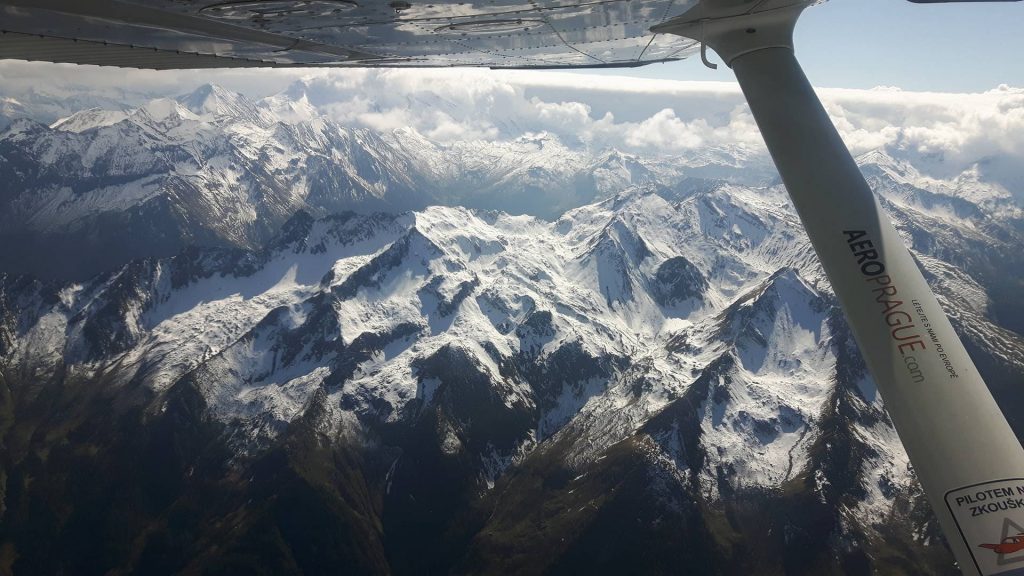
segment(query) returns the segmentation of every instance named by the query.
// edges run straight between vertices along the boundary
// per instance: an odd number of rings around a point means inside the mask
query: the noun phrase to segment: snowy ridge
[[[508,141],[482,141],[441,144],[407,129],[384,133],[343,127],[325,117],[311,102],[301,82],[281,93],[256,101],[217,86],[205,85],[179,98],[159,98],[128,109],[89,108],[54,121],[49,127],[16,119],[0,135],[0,174],[12,184],[0,199],[0,222],[6,234],[41,236],[37,254],[0,253],[3,268],[47,276],[66,268],[64,278],[84,278],[142,256],[171,254],[189,244],[253,248],[267,241],[291,215],[302,209],[319,217],[345,210],[396,212],[441,203],[532,214],[552,219],[571,209],[615,194],[633,185],[672,187],[685,171],[736,175],[750,174],[752,162],[742,150],[709,152],[706,158],[639,157],[612,150],[588,150],[562,143],[554,135],[529,133]],[[117,222],[130,238],[129,242],[104,237],[102,222]],[[36,263],[41,259],[68,260],[48,270]],[[103,261],[95,262],[84,254],[105,254]]]
[[[73,283],[0,272],[0,385],[10,392],[15,479],[47,473],[98,493],[135,494],[112,481],[162,492],[128,503],[134,514],[171,493],[174,501],[145,519],[147,530],[163,530],[164,515],[203,507],[215,515],[186,525],[219,542],[270,525],[292,549],[330,554],[346,546],[320,545],[322,534],[349,534],[359,550],[383,550],[381,530],[389,537],[388,574],[410,558],[455,571],[552,572],[576,550],[633,550],[630,565],[599,566],[630,574],[650,556],[667,565],[750,573],[764,563],[782,570],[853,572],[845,564],[935,572],[952,566],[904,452],[785,192],[745,150],[709,149],[685,158],[647,158],[611,150],[591,151],[539,133],[508,141],[441,145],[408,129],[385,133],[339,126],[321,116],[300,87],[258,102],[208,85],[184,97],[152,101],[124,112],[84,111],[49,126],[17,119],[0,134],[0,167],[13,192],[0,194],[4,216],[26,237],[88,239],[116,230],[108,249],[151,239],[101,273]],[[957,180],[928,179],[890,150],[861,156],[862,169],[907,242],[1000,402],[1017,406],[1024,355],[1024,309],[1019,298],[1024,243],[1013,197],[966,173]],[[57,502],[70,488],[22,482],[32,502]],[[125,473],[93,474],[95,453],[133,463]],[[447,536],[472,524],[465,557],[449,558]],[[487,566],[513,549],[555,551],[509,559],[510,566]],[[22,502],[0,512],[21,523],[37,510]],[[316,535],[301,531],[287,514],[315,519]],[[1006,410],[1012,426],[1024,430],[1019,410]],[[495,210],[506,205],[549,218]],[[45,269],[61,268],[61,262],[37,258]]]
[[[7,235],[35,235],[45,239],[31,255],[0,251],[3,268],[43,276],[65,268],[64,278],[82,279],[147,255],[168,256],[190,244],[254,248],[269,240],[289,217],[301,209],[320,217],[346,210],[395,212],[441,204],[530,214],[554,221],[568,210],[609,198],[632,186],[660,190],[663,196],[681,200],[695,191],[726,185],[759,190],[777,183],[777,175],[763,155],[740,146],[702,149],[684,156],[646,156],[611,150],[592,150],[547,133],[525,133],[507,140],[438,143],[408,128],[383,133],[340,126],[321,113],[300,81],[284,92],[256,101],[218,86],[206,85],[178,98],[159,98],[128,109],[88,108],[46,126],[16,119],[0,135],[0,174],[10,185],[0,199],[0,224]],[[896,203],[953,222],[974,222],[989,215],[1011,223],[1022,219],[1018,191],[1008,190],[983,174],[983,162],[947,181],[924,176],[896,151],[875,150],[858,159],[874,186]],[[115,222],[131,240],[105,236],[110,222]],[[48,272],[37,261],[48,259],[61,261]],[[100,262],[85,257],[85,253],[107,255]],[[732,234],[743,233],[739,222]]]
[[[579,470],[599,461],[605,450],[635,434],[649,433],[656,443],[651,461],[676,463],[680,479],[712,502],[736,491],[780,487],[814,468],[813,447],[837,393],[874,416],[874,424],[854,424],[850,431],[878,454],[864,468],[886,476],[887,491],[868,490],[858,516],[878,522],[896,494],[912,489],[901,446],[886,422],[872,385],[862,377],[842,391],[840,374],[853,369],[837,350],[850,344],[833,333],[836,321],[827,286],[783,196],[728,186],[673,201],[637,188],[569,212],[553,224],[525,216],[438,207],[400,217],[351,215],[315,220],[304,214],[292,219],[274,247],[261,252],[191,251],[170,260],[141,261],[93,282],[61,289],[58,306],[34,305],[12,327],[4,363],[38,367],[69,361],[78,371],[109,374],[124,386],[142,385],[158,394],[189,381],[198,388],[215,417],[240,430],[234,441],[243,453],[273,441],[318,398],[334,408],[334,428],[350,420],[385,423],[416,421],[430,407],[449,411],[443,447],[453,454],[472,449],[474,420],[447,390],[450,366],[464,364],[494,401],[495,418],[508,418],[511,427],[475,458],[488,485],[542,442],[574,441],[565,461]],[[984,320],[984,289],[960,290],[963,279],[951,268],[942,282],[957,282],[954,292],[970,297],[977,329],[1007,354],[1024,356],[1022,342]],[[692,459],[698,444],[704,457]]]

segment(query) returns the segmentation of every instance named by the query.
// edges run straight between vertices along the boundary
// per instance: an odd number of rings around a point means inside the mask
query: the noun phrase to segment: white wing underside
[[[467,0],[253,0],[220,2],[213,0],[0,0],[0,58],[9,58],[154,69],[232,67],[471,66],[522,68],[633,66],[680,59],[694,53],[698,47],[693,40],[649,31],[652,27],[692,11],[698,0]],[[732,5],[776,4],[738,1]]]

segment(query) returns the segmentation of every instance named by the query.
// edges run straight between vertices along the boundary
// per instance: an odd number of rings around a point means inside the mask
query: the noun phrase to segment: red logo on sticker
[[[1000,555],[1009,554],[1024,550],[1024,533],[1019,533],[1016,535],[1003,538],[999,544],[980,544],[979,547],[993,550],[995,553]]]

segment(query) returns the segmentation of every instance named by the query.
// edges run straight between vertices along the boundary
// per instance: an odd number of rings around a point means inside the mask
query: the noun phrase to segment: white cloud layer
[[[214,82],[256,98],[276,93],[302,78],[311,102],[340,123],[382,130],[410,127],[437,141],[512,138],[528,132],[551,132],[566,142],[596,147],[609,146],[644,153],[678,153],[710,146],[740,145],[753,151],[764,150],[755,124],[736,83],[682,82],[560,72],[494,71],[470,69],[444,70],[385,70],[205,71],[156,72],[1,61],[0,92],[14,98],[30,93],[74,98],[88,93],[119,101],[182,93],[205,82]],[[996,158],[1012,172],[1024,165],[1024,88],[1004,86],[982,93],[966,94],[910,92],[888,87],[871,90],[819,89],[820,96],[854,154],[885,146],[927,161],[938,172],[954,173],[975,162]]]

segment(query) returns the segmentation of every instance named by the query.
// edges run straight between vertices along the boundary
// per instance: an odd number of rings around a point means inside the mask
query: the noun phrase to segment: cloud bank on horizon
[[[112,102],[137,103],[146,98],[182,94],[203,83],[215,83],[256,98],[288,90],[296,98],[304,91],[310,102],[328,116],[345,125],[383,130],[411,128],[438,142],[511,139],[528,133],[549,132],[569,144],[597,147],[613,147],[634,152],[676,154],[707,147],[732,146],[763,153],[763,143],[737,84],[730,82],[686,82],[545,71],[494,71],[475,69],[369,69],[262,71],[240,70],[159,72],[0,61],[0,96],[16,99],[42,95],[52,99],[73,99],[92,94]],[[854,154],[882,147],[897,150],[950,177],[972,163],[994,158],[1011,159],[1010,165],[1024,165],[1024,87],[1000,86],[986,92],[967,94],[904,91],[885,87],[868,90],[819,88],[819,95]]]

